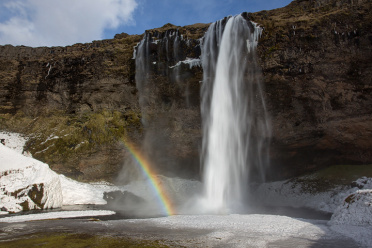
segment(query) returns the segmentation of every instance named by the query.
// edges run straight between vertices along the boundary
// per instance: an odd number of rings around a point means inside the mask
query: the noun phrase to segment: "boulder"
[[[134,209],[138,206],[142,204],[142,205],[146,203],[146,201],[142,198],[130,192],[126,191],[113,191],[111,192],[106,192],[105,191],[103,199],[107,201],[107,206],[110,208],[120,210],[130,209]]]

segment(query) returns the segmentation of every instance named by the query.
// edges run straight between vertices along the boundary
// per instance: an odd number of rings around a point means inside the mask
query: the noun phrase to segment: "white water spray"
[[[204,193],[202,200],[204,211],[211,213],[229,213],[239,211],[247,203],[248,187],[249,181],[252,176],[260,176],[259,181],[264,180],[264,168],[268,159],[266,142],[270,136],[270,130],[261,88],[261,73],[256,61],[256,50],[258,38],[261,34],[261,28],[251,22],[243,14],[224,19],[212,24],[205,35],[202,51],[202,64],[204,69],[202,92],[203,146],[204,184]]]

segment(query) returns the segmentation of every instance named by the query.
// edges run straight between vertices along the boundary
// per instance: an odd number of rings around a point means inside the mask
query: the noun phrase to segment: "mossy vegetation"
[[[265,58],[269,56],[269,57],[272,56],[272,52],[273,53],[278,50],[279,50],[279,46],[277,44],[270,47],[270,48],[265,51]]]
[[[100,147],[109,146],[113,146],[121,140],[126,140],[131,133],[141,131],[141,118],[139,110],[129,110],[122,112],[111,110],[102,110],[97,112],[88,112],[80,114],[69,115],[61,111],[55,111],[38,115],[36,118],[24,114],[20,111],[15,115],[6,114],[0,115],[0,124],[2,130],[21,133],[29,137],[25,147],[35,158],[47,163],[53,168],[54,163],[71,167],[77,166],[75,161],[79,161],[79,157],[96,152]]]
[[[362,177],[372,177],[372,165],[334,165],[315,172],[302,177],[296,178],[290,181],[294,183],[301,183],[303,191],[310,193],[316,193],[328,191],[333,189],[336,187],[351,186],[352,182]]]
[[[313,174],[319,178],[333,182],[336,184],[350,184],[351,182],[356,180],[364,176],[368,177],[372,177],[372,165],[337,165],[329,167],[328,167],[319,171]]]
[[[53,248],[63,248],[67,247],[72,248],[99,247],[104,248],[127,247],[135,248],[139,247],[158,248],[170,247],[161,243],[163,242],[156,240],[140,240],[122,237],[100,236],[88,234],[55,233],[51,234],[37,234],[26,236],[16,240],[0,242],[0,246],[6,248],[30,247]]]

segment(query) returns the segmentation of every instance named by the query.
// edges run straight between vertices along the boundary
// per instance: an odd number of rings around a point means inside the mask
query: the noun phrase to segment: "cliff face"
[[[112,40],[96,41],[89,44],[79,44],[69,47],[37,48],[0,46],[0,125],[7,130],[35,134],[29,143],[34,156],[51,164],[52,169],[88,180],[111,177],[117,173],[128,154],[119,140],[128,139],[139,145],[145,141],[145,148],[163,173],[182,171],[184,176],[197,175],[199,170],[199,154],[201,146],[200,87],[203,72],[197,60],[200,55],[200,41],[209,25],[203,24],[179,27],[168,24],[161,28],[147,31],[149,45],[145,62],[149,73],[146,84],[140,84],[141,78],[135,78],[136,66],[132,51],[143,36],[118,35]],[[265,96],[273,128],[271,174],[281,177],[291,176],[328,165],[346,163],[372,163],[372,32],[371,4],[368,0],[350,1],[329,1],[296,0],[285,8],[248,14],[250,18],[265,28],[258,47],[259,60],[263,72]],[[75,134],[73,138],[68,138],[66,129]]]
[[[278,163],[299,173],[310,169],[331,164],[362,163],[371,163],[372,159],[372,80],[372,31],[371,1],[295,1],[285,8],[271,11],[265,11],[253,14],[253,19],[265,27],[265,32],[259,44],[260,59],[264,75],[267,99],[273,125],[273,146],[274,168]],[[289,173],[289,170],[282,170],[283,174]]]
[[[120,39],[98,41],[88,44],[78,44],[68,47],[43,47],[39,48],[4,46],[0,46],[0,75],[1,79],[0,92],[1,113],[15,113],[19,111],[32,115],[37,114],[47,109],[48,111],[57,109],[72,113],[83,112],[87,110],[95,111],[106,108],[122,111],[129,107],[135,108],[137,104],[136,89],[134,79],[134,71],[133,48],[141,38],[140,36],[127,36]]]

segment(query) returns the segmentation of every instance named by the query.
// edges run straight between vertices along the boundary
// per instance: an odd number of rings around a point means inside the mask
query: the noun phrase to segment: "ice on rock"
[[[189,69],[192,69],[194,67],[200,67],[201,65],[201,60],[197,58],[185,58],[187,59],[183,61],[179,61],[176,65],[168,67],[170,68],[174,68],[180,66],[182,64],[187,64],[189,65]]]

